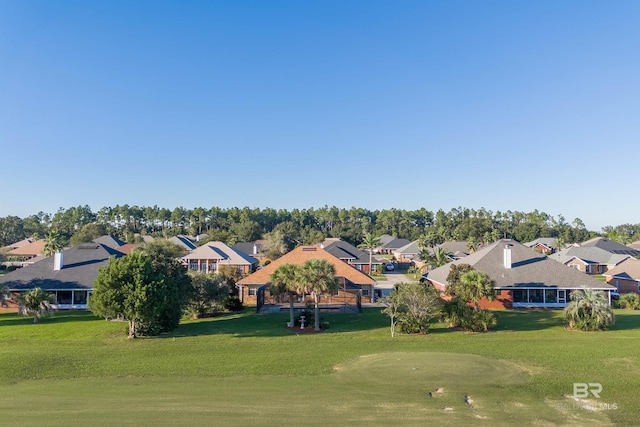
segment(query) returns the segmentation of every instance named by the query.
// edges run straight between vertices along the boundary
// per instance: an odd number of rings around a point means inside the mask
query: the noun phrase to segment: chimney
[[[507,244],[504,249],[504,258],[503,256],[504,262],[504,268],[507,269],[511,269],[512,267],[511,252],[511,245]]]
[[[257,246],[254,242],[253,247],[253,255],[256,255],[258,253]]]
[[[57,271],[62,270],[64,265],[63,260],[63,254],[60,250],[54,254],[54,271]]]

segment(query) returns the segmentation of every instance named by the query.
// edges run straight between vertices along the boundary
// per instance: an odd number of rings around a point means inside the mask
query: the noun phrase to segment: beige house
[[[236,267],[240,273],[245,274],[251,273],[257,266],[259,261],[255,258],[232,248],[220,241],[212,241],[206,243],[190,252],[181,258],[182,262],[186,265],[188,269],[208,273],[217,273],[221,267]]]

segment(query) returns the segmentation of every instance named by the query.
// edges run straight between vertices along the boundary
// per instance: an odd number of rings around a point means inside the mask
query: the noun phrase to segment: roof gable
[[[354,267],[341,260],[325,250],[317,246],[301,246],[289,252],[261,269],[246,277],[237,282],[239,285],[260,284],[266,284],[270,282],[270,276],[279,266],[287,263],[297,265],[302,265],[306,261],[310,259],[324,259],[333,265],[336,270],[336,277],[343,277],[356,284],[376,284],[375,280],[369,276],[361,272]]]
[[[186,261],[191,260],[203,259],[214,260],[221,262],[229,263],[229,265],[250,265],[258,263],[258,260],[240,251],[234,249],[222,242],[218,241],[212,241],[206,243],[199,247],[193,250],[189,253],[181,258]]]

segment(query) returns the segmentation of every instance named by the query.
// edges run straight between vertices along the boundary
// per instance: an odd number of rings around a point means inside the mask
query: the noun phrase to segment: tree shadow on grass
[[[528,331],[541,330],[549,328],[558,327],[564,328],[566,325],[564,318],[564,311],[561,309],[515,309],[513,310],[495,311],[498,320],[497,331]],[[611,331],[622,330],[636,329],[640,328],[640,311],[630,311],[616,310],[616,323],[609,328]]]
[[[205,335],[228,334],[238,337],[276,337],[302,335],[302,333],[290,330],[286,327],[289,319],[289,312],[257,314],[252,311],[245,310],[239,313],[233,313],[218,317],[182,322],[178,328],[170,333],[161,335],[160,338],[192,337]],[[378,309],[363,309],[363,313],[321,313],[321,321],[329,323],[329,328],[322,330],[320,334],[328,334],[369,330],[382,328],[387,326],[386,317],[382,316]],[[313,325],[309,325],[309,330],[313,330]]]
[[[70,310],[68,311],[54,311],[54,315],[48,315],[40,318],[37,324],[57,324],[80,321],[84,322],[102,320],[91,313],[93,312],[82,310]],[[4,326],[27,325],[34,324],[32,315],[28,316],[21,316],[14,312],[15,313],[0,313],[0,327]]]
[[[552,309],[511,309],[513,310],[494,311],[498,321],[496,331],[532,331],[565,326],[562,310]]]

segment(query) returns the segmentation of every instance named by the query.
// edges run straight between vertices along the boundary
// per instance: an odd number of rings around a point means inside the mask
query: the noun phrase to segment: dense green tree
[[[335,267],[327,261],[322,259],[308,259],[303,265],[301,269],[299,283],[304,290],[304,292],[312,295],[314,299],[314,306],[315,310],[314,319],[315,323],[314,328],[316,331],[320,330],[319,300],[322,295],[334,292],[338,289],[339,284],[335,276]]]
[[[89,223],[91,224],[86,224],[75,233],[73,235],[70,240],[70,245],[74,246],[81,243],[85,243],[92,242],[93,240],[105,235],[111,234],[112,230],[107,224],[101,223]]]
[[[16,216],[8,216],[6,217],[0,218],[0,247],[6,246],[19,241],[27,237],[23,228],[23,220]]]
[[[226,284],[224,277],[217,274],[207,274],[203,272],[189,271],[188,274],[191,280],[192,289],[191,296],[187,305],[187,311],[192,319],[199,318],[211,315],[222,310],[229,296],[229,288]]]
[[[605,330],[611,325],[615,324],[615,316],[612,308],[604,292],[590,289],[581,289],[571,291],[569,304],[565,307],[564,314],[569,327],[573,329],[579,329],[585,331]]]
[[[182,294],[177,279],[168,276],[161,270],[154,268],[154,262],[148,254],[142,251],[134,251],[128,255],[119,259],[111,258],[107,266],[101,268],[97,278],[94,283],[94,290],[89,300],[91,309],[96,315],[109,319],[122,317],[129,322],[129,338],[134,338],[139,335],[155,335],[161,332],[166,332],[177,327],[182,311],[188,299]],[[162,264],[164,260],[159,260],[156,264]],[[190,281],[185,272],[186,280]]]
[[[167,299],[161,308],[160,325],[160,332],[164,332],[172,330],[178,326],[183,310],[192,296],[192,287],[190,278],[187,274],[187,267],[178,259],[183,250],[181,247],[166,240],[160,239],[156,239],[140,247],[140,250],[149,256],[154,271],[162,276],[166,286],[171,290],[176,292],[175,301]]]

